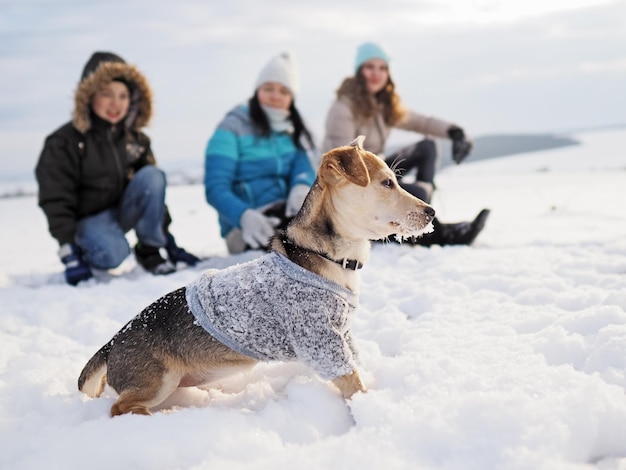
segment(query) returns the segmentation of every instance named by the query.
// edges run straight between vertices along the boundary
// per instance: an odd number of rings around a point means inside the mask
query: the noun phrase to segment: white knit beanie
[[[294,98],[297,94],[299,90],[299,85],[298,76],[294,60],[290,53],[283,52],[270,60],[260,72],[255,85],[255,90],[259,88],[264,82],[276,82],[288,88]]]

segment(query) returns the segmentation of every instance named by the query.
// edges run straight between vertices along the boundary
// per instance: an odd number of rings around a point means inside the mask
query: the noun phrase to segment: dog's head
[[[394,234],[401,237],[420,235],[430,228],[435,212],[432,207],[410,194],[400,187],[394,173],[381,158],[363,149],[364,136],[360,136],[348,145],[334,149],[323,155],[318,174],[318,181],[328,192],[335,224],[340,224],[348,233],[355,237],[373,240],[382,239]]]

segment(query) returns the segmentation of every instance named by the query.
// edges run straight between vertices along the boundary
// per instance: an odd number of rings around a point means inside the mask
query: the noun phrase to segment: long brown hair
[[[360,66],[355,76],[346,78],[336,92],[337,98],[346,97],[350,101],[352,112],[358,119],[367,120],[373,118],[381,109],[384,122],[390,127],[402,120],[406,113],[405,109],[402,105],[399,95],[395,91],[395,85],[390,76],[385,87],[373,96],[367,91],[366,81]]]

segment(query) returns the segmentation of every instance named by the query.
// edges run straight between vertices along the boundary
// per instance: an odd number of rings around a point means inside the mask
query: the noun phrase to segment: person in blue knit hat
[[[377,43],[368,42],[360,45],[357,49],[357,53],[354,70],[355,74],[357,74],[362,65],[368,61],[372,59],[381,59],[384,63],[389,64],[390,58],[384,50]]]
[[[266,249],[276,229],[283,228],[299,210],[316,176],[308,152],[314,149],[313,139],[294,103],[299,90],[297,70],[292,56],[288,53],[281,53],[268,61],[261,70],[255,82],[253,95],[246,104],[240,104],[230,111],[218,125],[207,145],[205,159],[205,194],[207,202],[218,212],[221,233],[231,254],[238,253],[251,249]]]
[[[367,42],[358,46],[354,68],[354,75],[344,79],[327,114],[322,152],[344,145],[360,135],[367,136],[364,145],[365,149],[384,158],[390,167],[396,169],[400,185],[410,193],[426,202],[430,202],[433,192],[438,153],[433,137],[450,139],[452,143],[452,158],[458,164],[465,160],[473,146],[460,126],[449,121],[418,113],[404,107],[396,91],[389,69],[390,57],[379,44]],[[450,224],[442,223],[436,218],[433,222],[434,231],[411,241],[416,244],[427,246],[434,245],[471,244],[483,228],[489,213],[489,209],[483,209],[473,221]],[[416,132],[425,136],[423,140],[384,157],[386,142],[392,128],[396,128]],[[417,179],[410,181],[402,177],[415,169]]]

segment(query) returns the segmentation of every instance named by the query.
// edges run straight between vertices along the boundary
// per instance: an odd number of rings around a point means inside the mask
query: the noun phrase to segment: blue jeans
[[[83,258],[90,266],[100,269],[111,269],[119,266],[130,253],[130,247],[124,234],[132,229],[136,231],[137,238],[142,244],[157,247],[163,247],[166,243],[163,227],[165,208],[165,198],[166,178],[164,172],[150,164],[142,168],[137,172],[129,183],[118,206],[107,209],[92,216],[86,217],[80,220],[77,225],[76,242],[83,251]]]

